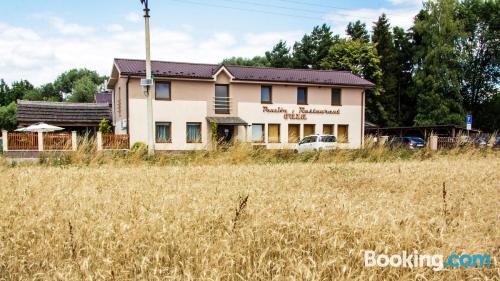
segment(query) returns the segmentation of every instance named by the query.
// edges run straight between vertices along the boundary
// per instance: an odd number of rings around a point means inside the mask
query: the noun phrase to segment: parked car
[[[317,135],[312,135],[304,137],[296,146],[295,151],[298,152],[312,151],[325,150],[331,150],[337,148],[337,138],[333,135],[325,135],[319,134]]]
[[[500,136],[497,136],[494,141],[492,145],[492,148],[499,149],[500,149]]]
[[[473,142],[474,146],[481,148],[487,147],[489,139],[485,136],[479,136],[475,138],[474,138]]]
[[[406,148],[411,149],[424,148],[426,145],[426,141],[419,137],[394,137],[388,143],[391,148]]]

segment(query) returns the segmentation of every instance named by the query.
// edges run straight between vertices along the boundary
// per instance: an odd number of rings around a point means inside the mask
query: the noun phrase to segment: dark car
[[[424,140],[422,138],[418,137],[393,137],[389,142],[389,146],[392,148],[399,148],[397,147],[411,149],[424,148],[426,144]]]
[[[492,145],[492,147],[496,149],[500,149],[500,136],[497,136],[494,141]]]
[[[483,148],[487,146],[489,141],[488,137],[484,136],[477,136],[473,141],[474,146],[481,148]]]

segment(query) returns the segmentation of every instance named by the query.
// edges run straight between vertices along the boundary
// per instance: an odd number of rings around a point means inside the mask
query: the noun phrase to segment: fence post
[[[380,136],[378,142],[380,146],[384,146],[388,140],[390,138],[387,136]]]
[[[7,151],[8,151],[8,131],[4,130],[2,130],[2,147],[4,152]]]
[[[77,132],[75,131],[70,132],[72,133],[71,139],[72,141],[72,150],[75,151],[77,150]]]
[[[432,150],[437,150],[438,146],[438,136],[430,136],[430,140],[429,142],[431,151]]]
[[[97,134],[97,151],[102,151],[103,149],[102,133],[103,132],[98,131]]]
[[[44,147],[43,146],[43,133],[41,132],[37,132],[38,136],[38,151],[43,151]]]

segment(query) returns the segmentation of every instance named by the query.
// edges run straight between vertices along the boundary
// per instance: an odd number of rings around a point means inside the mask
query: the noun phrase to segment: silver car
[[[310,135],[303,138],[296,146],[295,151],[300,153],[301,152],[311,151],[328,150],[337,149],[337,138],[333,135],[328,135],[318,134],[316,135]]]

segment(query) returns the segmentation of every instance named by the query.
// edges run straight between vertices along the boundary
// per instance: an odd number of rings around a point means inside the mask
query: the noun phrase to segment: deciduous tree
[[[380,124],[386,124],[388,119],[387,115],[380,100],[383,92],[382,86],[382,72],[380,68],[380,61],[375,49],[371,43],[366,43],[360,40],[353,40],[341,39],[332,45],[327,56],[322,60],[321,67],[324,69],[329,69],[348,70],[376,84],[375,88],[367,91],[366,98],[366,112],[367,120]]]
[[[421,39],[417,56],[418,65],[414,79],[414,89],[417,100],[417,112],[414,125],[456,124],[464,126],[464,113],[460,91],[459,67],[460,55],[456,45],[463,35],[461,31],[461,23],[455,19],[455,13],[458,9],[456,0],[427,1],[420,16],[415,22],[414,31]]]

